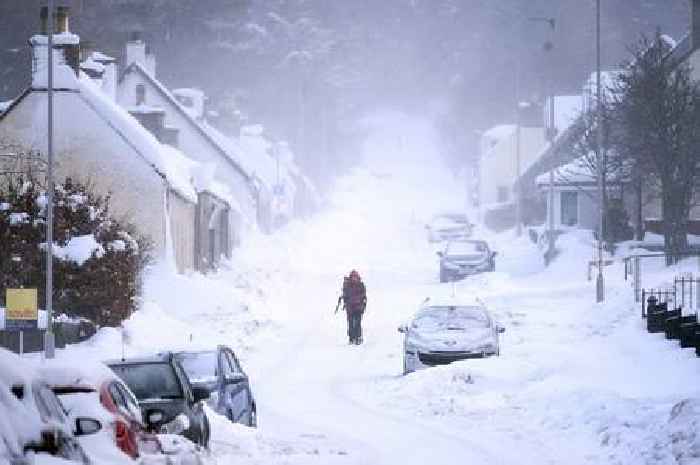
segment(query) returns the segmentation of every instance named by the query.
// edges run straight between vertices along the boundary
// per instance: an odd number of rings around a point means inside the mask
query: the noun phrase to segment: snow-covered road
[[[466,279],[455,286],[438,284],[435,250],[425,239],[424,222],[433,212],[463,208],[464,191],[440,160],[437,141],[430,125],[395,114],[370,120],[362,167],[340,180],[327,209],[309,221],[294,223],[275,235],[257,237],[235,253],[230,269],[213,276],[178,276],[156,269],[146,284],[145,306],[126,325],[130,337],[126,352],[135,354],[164,348],[209,347],[221,342],[236,348],[252,379],[258,405],[260,428],[251,430],[214,418],[212,450],[219,463],[254,464],[521,464],[586,464],[679,463],[700,451],[693,405],[671,415],[671,408],[684,398],[699,398],[700,365],[693,353],[645,332],[618,264],[608,270],[607,304],[594,305],[592,284],[586,281],[586,261],[592,256],[590,238],[583,234],[566,234],[559,243],[562,253],[551,267],[544,269],[537,249],[525,238],[479,232],[498,250],[497,272]],[[425,296],[447,296],[455,291],[457,296],[478,295],[506,327],[500,357],[462,362],[401,376],[402,339],[396,328],[409,319]],[[352,268],[359,269],[367,285],[369,303],[364,323],[365,345],[347,346],[344,315],[333,313],[342,277]],[[97,359],[118,354],[118,332],[103,331],[91,344],[66,350],[63,356],[92,354]]]

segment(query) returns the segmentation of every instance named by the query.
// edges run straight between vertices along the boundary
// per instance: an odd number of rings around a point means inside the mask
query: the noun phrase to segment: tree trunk
[[[635,240],[642,241],[644,237],[644,230],[642,206],[643,189],[641,176],[637,173],[635,173],[633,181],[634,185],[634,198],[635,206],[634,210],[635,220]]]
[[[687,239],[689,208],[689,202],[685,200],[688,198],[682,187],[669,186],[669,183],[663,186],[662,200],[664,239],[664,249],[666,256],[666,264],[671,265],[677,262],[681,258],[680,254],[686,251],[688,247]]]

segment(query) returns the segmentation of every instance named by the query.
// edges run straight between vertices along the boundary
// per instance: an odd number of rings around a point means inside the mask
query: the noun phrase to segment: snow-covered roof
[[[187,108],[185,108],[169,90],[146,69],[138,62],[133,62],[123,71],[119,81],[123,80],[124,76],[130,72],[135,71],[142,75],[147,81],[157,89],[166,100],[170,102],[172,106],[184,116],[186,121],[189,122],[193,129],[201,134],[206,141],[216,150],[220,152],[244,177],[249,177],[248,173],[243,169],[236,159],[230,157],[228,151],[215,140],[210,132],[206,130],[204,123],[200,123]]]
[[[84,70],[92,71],[98,74],[104,73],[105,69],[104,64],[95,60],[94,60],[92,56],[80,63],[80,68]]]
[[[91,54],[91,58],[95,61],[105,64],[106,63],[112,63],[116,61],[116,59],[110,56],[98,51],[96,51]]]
[[[574,160],[553,170],[554,172],[554,182],[558,184],[578,184],[595,182],[595,178],[592,173],[590,165],[588,165],[583,157]],[[536,184],[540,186],[549,184],[549,171],[536,177]]]
[[[131,115],[108,98],[94,83],[89,77],[82,75],[78,82],[81,98],[108,124],[116,131],[118,135],[140,155],[147,162],[165,177],[173,189],[190,201],[197,202],[196,192],[191,182],[191,161],[175,148],[162,144]]]
[[[13,100],[9,100],[11,101],[0,101],[0,114],[1,114],[11,106],[13,102]]]

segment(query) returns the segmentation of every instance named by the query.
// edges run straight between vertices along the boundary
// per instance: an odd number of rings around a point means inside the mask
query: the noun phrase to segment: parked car
[[[167,352],[149,357],[110,361],[106,363],[125,383],[135,395],[143,413],[148,430],[154,432],[162,432],[164,426],[170,425],[183,414],[187,420],[183,435],[194,443],[204,447],[208,447],[210,432],[209,422],[203,407],[203,402],[209,398],[209,391],[201,386],[192,386],[184,370],[172,353]]]
[[[465,240],[449,242],[442,251],[437,251],[440,261],[440,282],[443,283],[450,281],[461,279],[467,276],[482,272],[490,272],[495,271],[495,262],[496,252],[491,251],[487,243],[482,240]]]
[[[442,213],[434,216],[426,226],[428,241],[432,243],[453,240],[461,240],[469,238],[472,233],[473,226],[469,221],[467,216],[462,213]]]
[[[227,417],[230,421],[253,427],[257,426],[257,408],[248,377],[242,368],[233,350],[225,346],[218,346],[216,350],[181,352],[175,354],[176,359],[181,363],[193,386],[207,389],[210,394],[209,404],[216,412]]]
[[[108,440],[113,442],[116,448],[133,460],[145,455],[162,454],[162,448],[156,435],[147,432],[137,400],[126,385],[114,376],[91,382],[83,382],[79,380],[72,384],[52,384],[51,388],[71,416],[84,415],[92,415],[101,418],[104,427],[101,434],[105,434]],[[84,444],[84,448],[93,457],[106,454],[103,445],[98,446],[100,450],[92,451],[91,444]]]
[[[78,417],[70,422],[61,403],[45,382],[17,356],[0,348],[0,417],[0,458],[14,465],[45,462],[41,457],[51,456],[52,459],[60,459],[84,465],[88,465],[92,463],[76,438],[97,433],[102,429],[102,425],[97,419],[88,417]],[[36,459],[27,457],[27,453],[36,454]]]
[[[416,314],[410,324],[400,326],[398,330],[404,335],[403,373],[407,374],[421,368],[447,364],[460,360],[482,358],[500,353],[499,334],[505,331],[504,327],[495,321],[484,306],[477,302],[467,304],[449,303],[432,303],[428,300]]]

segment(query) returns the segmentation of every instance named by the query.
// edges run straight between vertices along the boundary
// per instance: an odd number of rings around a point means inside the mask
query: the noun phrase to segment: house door
[[[565,192],[560,193],[561,203],[561,224],[567,226],[577,226],[579,221],[578,214],[578,192]]]

